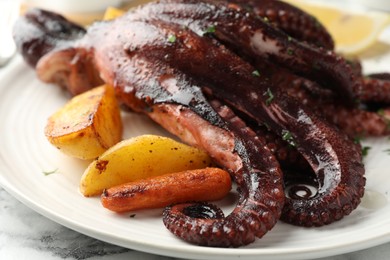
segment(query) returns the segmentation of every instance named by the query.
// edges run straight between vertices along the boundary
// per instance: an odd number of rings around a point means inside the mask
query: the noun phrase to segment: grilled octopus
[[[186,203],[164,208],[163,222],[172,233],[188,242],[205,246],[236,247],[248,244],[263,236],[281,219],[292,224],[306,226],[322,226],[342,218],[357,207],[363,195],[365,182],[361,148],[346,134],[302,103],[301,87],[291,95],[288,90],[292,82],[278,79],[278,70],[301,82],[304,87],[312,97],[317,93],[325,93],[328,99],[341,103],[340,96],[346,109],[354,109],[356,95],[365,85],[361,76],[351,64],[332,50],[333,44],[325,29],[317,26],[314,38],[307,34],[298,34],[298,29],[291,28],[274,14],[271,22],[262,16],[264,11],[272,8],[301,13],[303,12],[279,1],[249,1],[249,6],[242,1],[164,0],[141,6],[112,21],[96,22],[86,30],[56,14],[36,9],[29,11],[15,24],[14,37],[20,52],[28,63],[36,69],[38,77],[45,82],[55,83],[66,88],[73,94],[78,94],[103,82],[114,86],[119,100],[133,111],[145,114],[184,141],[207,151],[219,166],[229,171],[238,188],[239,199],[234,210],[225,217],[221,210],[210,204]],[[294,182],[302,175],[289,174],[289,169],[305,170],[317,187],[317,191],[300,196],[296,190],[303,186]],[[318,23],[315,19],[305,14],[305,23]]]

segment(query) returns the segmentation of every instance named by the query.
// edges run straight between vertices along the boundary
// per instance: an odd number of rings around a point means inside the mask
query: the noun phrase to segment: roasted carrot
[[[101,201],[104,207],[115,212],[123,212],[151,208],[158,208],[181,202],[196,201],[209,201],[221,199],[231,190],[231,179],[229,173],[219,168],[207,168],[203,169],[191,170],[168,174],[123,184],[106,189],[101,196]]]

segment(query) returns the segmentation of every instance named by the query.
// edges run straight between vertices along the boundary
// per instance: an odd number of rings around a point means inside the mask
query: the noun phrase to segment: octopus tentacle
[[[280,216],[284,200],[282,173],[276,160],[269,150],[260,141],[261,139],[254,134],[248,135],[250,131],[225,119],[222,112],[216,114],[204,98],[200,88],[192,82],[178,70],[161,61],[161,57],[155,58],[148,54],[159,45],[166,49],[172,44],[166,41],[168,35],[162,34],[164,28],[161,23],[145,22],[134,22],[125,24],[131,31],[131,38],[127,37],[123,40],[116,43],[122,47],[116,59],[112,59],[99,50],[106,49],[104,45],[94,44],[95,52],[98,51],[100,55],[95,58],[104,79],[115,86],[122,101],[134,109],[146,113],[153,119],[184,140],[204,149],[213,157],[218,164],[231,172],[239,188],[240,198],[238,204],[231,214],[224,218],[216,218],[208,219],[188,217],[178,219],[169,213],[165,213],[164,221],[167,226],[174,234],[182,236],[187,242],[210,246],[240,246],[252,242],[256,237],[260,237],[273,227]],[[142,33],[147,30],[151,38],[144,42],[135,32]],[[111,67],[117,68],[119,64],[122,71],[111,78]],[[94,42],[100,35],[91,34],[88,42]],[[220,141],[222,137],[224,142],[232,145],[227,149]],[[117,30],[108,30],[113,32],[111,36],[117,35]],[[187,205],[180,212],[185,211]],[[171,120],[176,121],[173,125]]]
[[[377,111],[371,111],[364,109],[364,106],[356,107],[350,107],[333,100],[325,99],[309,94],[301,88],[297,90],[293,87],[288,89],[288,94],[300,101],[306,106],[311,108],[313,112],[322,117],[332,124],[338,127],[343,132],[352,138],[371,136],[382,136],[390,134],[390,119],[388,109],[384,108],[381,108]],[[299,81],[295,81],[289,86],[293,86],[296,84],[300,84]]]
[[[386,72],[381,72],[383,73],[373,73],[368,75],[369,78],[378,79],[383,80],[390,81],[390,73]]]
[[[212,91],[212,95],[245,114],[259,123],[266,122],[270,128],[280,136],[290,135],[290,142],[297,146],[298,151],[302,154],[311,165],[318,176],[322,176],[321,185],[317,195],[307,200],[292,200],[285,220],[300,225],[318,225],[331,223],[333,215],[338,220],[340,215],[349,214],[351,209],[356,208],[363,194],[364,184],[364,170],[361,160],[361,154],[354,149],[355,144],[346,137],[301,107],[291,99],[283,98],[281,93],[277,93],[271,103],[267,102],[267,90],[271,84],[260,75],[253,76],[254,68],[232,53],[224,47],[189,30],[185,30],[179,25],[164,23],[163,33],[167,36],[175,34],[177,38],[174,44],[168,46],[154,42],[153,51],[149,50],[145,55],[156,60],[166,59],[164,61],[189,75],[201,80]],[[298,204],[305,208],[305,213],[296,209]],[[201,61],[208,60],[206,65]],[[165,57],[168,52],[170,57]],[[239,89],[239,96],[236,89]],[[350,153],[347,157],[346,153]]]
[[[354,74],[352,69],[346,60],[330,51],[326,51],[303,44],[293,39],[281,31],[276,29],[264,21],[239,9],[233,9],[227,4],[223,2],[186,0],[164,0],[166,1],[154,2],[129,13],[128,16],[134,19],[142,19],[146,17],[171,23],[177,23],[184,27],[188,27],[199,35],[203,36],[213,27],[212,35],[222,42],[226,42],[237,49],[239,49],[249,57],[265,58],[304,76],[320,82],[322,86],[333,88],[351,102],[354,100],[354,92],[361,89],[361,82]],[[236,21],[233,23],[229,21]]]
[[[95,66],[94,62],[90,55],[82,49],[78,48],[67,48],[50,52],[39,60],[36,66],[37,73],[43,82],[54,83],[68,90],[71,95],[76,95],[84,92],[96,86],[102,85],[104,83],[101,79],[98,71]],[[40,63],[46,64],[41,67]]]
[[[284,87],[289,95],[301,101],[305,105],[311,108],[317,114],[325,118],[341,130],[352,138],[370,136],[382,136],[390,134],[390,117],[389,110],[387,107],[380,104],[378,98],[377,98],[375,103],[373,98],[369,98],[369,103],[374,102],[376,108],[376,112],[366,108],[368,107],[364,103],[360,103],[355,107],[346,106],[327,93],[328,95],[313,93],[313,89],[306,88],[301,85],[312,85],[307,79],[295,78],[295,80],[291,80],[288,85],[290,88]],[[386,95],[384,91],[381,101],[385,101]],[[293,79],[290,77],[285,77],[285,79]],[[377,95],[373,93],[372,95]]]
[[[369,75],[363,78],[363,88],[358,97],[361,102],[366,103],[389,104],[390,104],[390,77],[384,76],[387,74],[381,74],[377,75]]]
[[[288,143],[288,141],[277,135],[271,131],[261,126],[251,127],[255,131],[258,136],[264,136],[267,143],[267,146],[275,156],[280,164],[282,168],[283,172],[285,172],[285,169],[293,168],[294,169],[298,169],[303,172],[312,171],[311,167],[305,159],[297,150],[295,147]]]
[[[351,182],[345,178],[355,179],[354,183],[358,185],[354,188],[341,185],[336,189],[344,189],[340,192],[341,196],[337,196],[337,200],[341,200],[339,206],[344,207],[343,212],[327,207],[330,205],[325,205],[325,200],[320,199],[318,193],[324,192],[324,181],[316,175],[307,163],[296,151],[296,147],[286,147],[287,142],[279,138],[262,127],[257,126],[252,129],[257,129],[256,133],[260,136],[265,136],[267,145],[273,153],[274,153],[283,168],[286,197],[286,203],[284,207],[281,219],[287,222],[298,225],[307,226],[319,226],[330,223],[341,218],[343,214],[349,214],[352,209],[351,206],[360,202],[355,200],[352,204],[347,203],[342,206],[351,194],[363,194],[363,188],[365,184],[365,179],[352,174],[348,177],[344,176],[343,184]],[[349,152],[339,156],[347,157],[350,153],[354,158],[356,163],[349,165],[361,172],[362,165],[358,162],[361,160],[361,148],[359,144],[351,144],[351,148]],[[308,206],[302,201],[309,201],[317,203],[328,209],[323,211],[310,209],[313,206]],[[358,188],[350,194],[351,189]],[[344,138],[350,142],[346,135]],[[289,153],[285,154],[287,148]],[[330,196],[335,196],[335,193]]]
[[[256,136],[264,137],[265,146],[270,149],[279,162],[282,169],[285,188],[285,196],[290,200],[298,200],[307,199],[313,196],[315,190],[319,190],[321,186],[319,178],[316,175],[309,164],[302,155],[298,152],[296,148],[292,146],[285,140],[284,140],[267,129],[263,125],[250,124],[249,129],[253,129],[256,133]],[[225,107],[225,114],[230,114],[230,118],[234,118],[234,122],[242,125],[242,129],[246,129],[245,124],[240,117],[235,116],[233,111],[229,108]],[[219,101],[213,100],[210,104],[218,111],[221,105]],[[286,214],[290,214],[290,209],[288,205],[285,205],[285,209],[282,211]],[[304,190],[307,197],[303,197],[300,193]],[[284,219],[288,222],[290,222],[290,217],[282,218],[280,219]],[[171,209],[167,209],[168,212]]]
[[[356,75],[363,75],[363,68],[360,60],[356,58],[352,58],[347,60],[355,74]]]
[[[236,138],[235,145],[235,150],[239,157],[246,158],[242,165],[242,169],[238,172],[233,174],[239,187],[240,198],[237,206],[228,216],[210,219],[196,218],[186,213],[186,208],[195,206],[194,204],[176,205],[168,208],[164,210],[164,216],[163,220],[168,229],[178,236],[189,242],[209,246],[231,246],[235,247],[253,242],[256,237],[261,237],[275,225],[283,205],[284,198],[283,187],[280,185],[282,181],[282,175],[276,164],[274,170],[264,172],[264,165],[272,165],[273,157],[270,152],[255,135],[251,130],[236,122],[227,109],[222,109],[219,113],[228,123],[230,130],[235,133]]]
[[[362,129],[362,122],[369,122],[376,114],[357,109],[339,105],[331,94],[318,97],[314,92],[318,91],[318,86],[312,85],[310,81],[298,77],[284,70],[272,70],[268,70],[267,76],[274,80],[276,85],[273,89],[277,92],[286,93],[295,99],[299,100],[306,107],[331,121],[352,137],[355,137],[363,131],[370,131],[369,134],[382,134],[386,131],[388,131],[388,127],[384,120],[378,116],[377,121],[371,121],[375,124]],[[301,174],[290,174],[289,170],[297,166],[289,164],[288,171],[284,170],[285,182],[287,186],[286,191],[286,202],[281,219],[294,224],[308,226],[319,226],[330,223],[335,220],[341,217],[340,212],[332,211],[332,209],[315,214],[298,201],[308,200],[317,205],[327,207],[322,201],[318,201],[315,198],[319,193],[324,192],[324,182],[319,178],[314,178],[312,174],[302,164],[297,167]],[[340,137],[345,139],[344,141],[350,145],[351,151],[347,153],[339,149],[338,158],[353,156],[353,162],[348,167],[353,167],[352,172],[358,172],[362,173],[363,169],[361,161],[361,153],[362,149],[360,145],[351,143],[351,138],[341,135]],[[340,192],[339,202],[341,207],[342,200],[349,200],[349,194],[362,194],[365,180],[362,176],[355,179],[354,175],[347,176],[341,174],[341,183],[345,183],[354,182],[356,186],[353,192],[350,193],[349,188]],[[345,114],[342,120],[336,117],[352,111],[356,112],[354,120],[346,119]],[[348,211],[353,210],[348,206],[353,205],[357,205],[359,201],[351,202],[351,204],[344,204],[345,214],[349,214]],[[302,185],[302,181],[317,189],[317,194],[306,186]],[[325,123],[321,121],[316,121],[321,129],[320,125]],[[310,86],[301,87],[302,83]],[[360,128],[357,124],[352,125],[350,124],[359,122]],[[361,121],[357,121],[359,115]],[[275,73],[278,71],[279,75]]]
[[[318,113],[322,113],[328,120],[336,125],[352,138],[360,137],[375,136],[382,136],[390,134],[390,126],[389,124],[390,120],[389,113],[384,109],[378,112],[374,112],[363,110],[356,108],[347,108],[343,106],[333,105],[329,104],[328,106],[324,106],[323,111]]]
[[[74,45],[75,41],[82,38],[85,34],[86,30],[80,26],[67,20],[63,16],[51,12],[39,9],[31,9],[14,24],[14,39],[18,49],[27,63],[32,67],[36,68],[37,73],[42,81],[50,83],[52,82],[64,88],[68,89],[72,95],[77,95],[93,87],[103,83],[94,65],[94,62],[90,59],[89,54]],[[41,70],[38,63],[45,59],[46,66]]]
[[[256,68],[228,48],[244,48],[246,55],[277,62],[284,67],[309,77],[321,76],[319,83],[330,86],[352,98],[352,92],[361,86],[345,60],[330,52],[322,54],[320,50],[290,39],[287,35],[259,19],[221,2],[168,0],[149,4],[113,21],[93,24],[82,38],[76,37],[71,45],[69,40],[54,43],[49,53],[41,52],[45,56],[36,63],[38,76],[56,81],[56,68],[44,74],[54,58],[64,62],[57,68],[60,74],[68,61],[76,57],[88,58],[103,81],[114,86],[120,100],[136,112],[144,113],[186,142],[206,150],[220,166],[228,170],[237,183],[240,197],[234,210],[226,217],[213,208],[191,204],[170,207],[164,211],[164,224],[175,234],[192,243],[210,246],[241,246],[252,242],[257,237],[261,237],[274,226],[283,211],[282,219],[293,224],[309,226],[317,226],[330,223],[350,213],[359,203],[364,191],[364,172],[360,149],[348,138],[282,92],[270,93],[276,83],[259,73]],[[231,109],[243,114],[247,119],[256,124],[265,124],[275,133],[297,149],[311,167],[318,179],[318,191],[308,198],[295,196],[285,198],[283,190],[283,178],[279,163],[267,145],[267,140],[254,131],[242,120],[233,113]],[[77,77],[85,73],[80,65],[77,72],[72,71],[66,75]],[[205,95],[226,105],[222,106],[207,99]],[[319,58],[318,62],[313,63],[312,54]],[[234,17],[237,24],[228,23]],[[209,219],[205,211],[211,210]],[[192,214],[199,209],[202,214]],[[68,80],[66,84],[78,81]],[[317,72],[312,73],[312,65]]]
[[[390,118],[386,108],[382,108],[377,111],[371,111],[364,109],[363,105],[352,107],[344,104],[338,101],[334,93],[330,92],[326,89],[321,88],[318,84],[309,80],[295,75],[274,65],[266,63],[267,69],[266,76],[270,78],[275,83],[273,91],[281,91],[286,93],[291,97],[297,100],[303,105],[307,106],[318,115],[327,119],[332,124],[336,126],[341,130],[352,138],[368,136],[382,136],[390,133],[390,126],[389,124]],[[264,63],[261,67],[263,69]]]
[[[86,31],[83,27],[69,21],[62,16],[54,13],[39,9],[31,9],[15,23],[13,30],[13,36],[18,49],[23,56],[25,60],[30,66],[35,67],[39,59],[47,53],[59,46],[69,46],[77,39],[81,38],[85,35]]]
[[[238,4],[246,10],[249,10],[262,17],[268,20],[278,28],[300,41],[304,41],[313,45],[330,50],[334,50],[334,42],[332,37],[324,26],[313,16],[285,2],[274,0],[235,0],[233,1],[228,1]]]

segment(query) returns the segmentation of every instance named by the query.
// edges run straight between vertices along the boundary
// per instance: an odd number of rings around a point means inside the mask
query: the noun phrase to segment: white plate
[[[67,157],[48,143],[43,134],[43,130],[47,117],[67,101],[67,94],[55,86],[41,83],[35,76],[34,71],[26,66],[19,56],[5,72],[0,73],[0,184],[9,192],[28,206],[47,217],[65,226],[98,239],[125,247],[157,254],[176,257],[206,259],[281,259],[304,259],[339,254],[369,247],[390,241],[390,209],[389,198],[390,182],[389,177],[390,155],[383,151],[390,147],[390,141],[384,138],[370,141],[371,149],[367,158],[367,191],[362,204],[352,214],[341,221],[325,227],[307,229],[280,223],[262,239],[246,247],[233,249],[211,248],[189,245],[176,238],[162,225],[161,210],[137,212],[135,217],[131,218],[129,214],[118,215],[110,212],[101,206],[98,198],[84,198],[78,191],[79,179],[87,164]],[[158,134],[166,134],[160,128],[142,116],[126,114],[126,137],[147,133]],[[48,171],[55,171],[54,175],[44,175]]]

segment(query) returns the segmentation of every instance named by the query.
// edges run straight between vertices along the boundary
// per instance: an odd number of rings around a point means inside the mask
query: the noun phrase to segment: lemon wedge
[[[378,12],[360,12],[353,10],[343,10],[343,9],[327,5],[322,5],[318,3],[309,3],[308,1],[296,0],[285,0],[285,2],[292,4],[314,16],[327,28],[334,39],[336,46],[336,51],[348,56],[356,55],[365,51],[376,42],[383,29],[390,24],[390,15]]]

